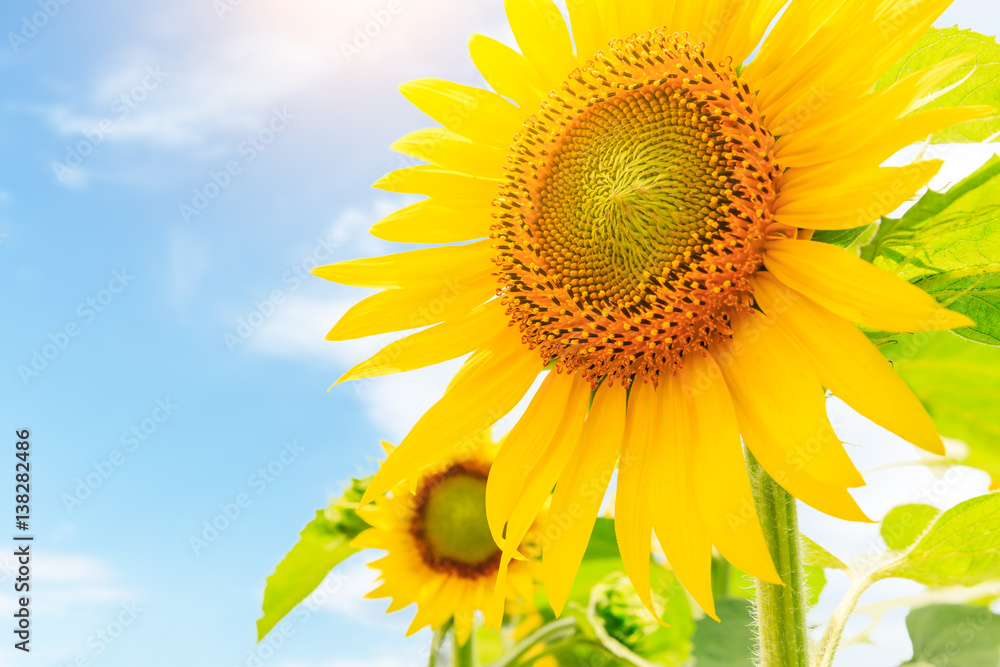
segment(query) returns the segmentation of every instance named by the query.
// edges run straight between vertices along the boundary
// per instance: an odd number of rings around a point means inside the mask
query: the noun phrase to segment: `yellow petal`
[[[767,28],[782,7],[786,4],[784,0],[728,0],[710,26],[715,34],[714,52],[732,56],[734,65],[743,63],[759,44]]]
[[[559,8],[550,0],[505,0],[504,4],[511,29],[523,54],[541,76],[544,84],[550,89],[556,88],[568,76],[575,66],[575,59],[569,33]]]
[[[516,502],[506,518],[493,505],[493,515],[488,514],[491,530],[495,536],[506,525],[505,533],[508,538],[497,543],[502,545],[503,551],[492,603],[486,613],[487,624],[499,631],[502,619],[507,586],[508,569],[511,559],[515,557],[521,541],[538,515],[575,449],[583,428],[591,394],[589,384],[573,374],[571,393],[558,420],[558,427],[549,445],[542,450],[539,458],[524,475],[522,485],[514,496]],[[491,495],[497,499],[506,491],[498,485],[510,476],[503,472],[494,478],[495,462],[487,484],[488,509]],[[515,452],[511,455],[524,461],[527,457],[522,453]],[[547,543],[543,541],[543,550]]]
[[[348,310],[326,336],[327,340],[336,341],[354,339],[384,333],[433,325],[453,317],[467,313],[493,297],[496,291],[496,280],[489,269],[484,269],[479,274],[459,279],[449,279],[400,288],[389,288],[362,300]]]
[[[524,121],[523,112],[499,95],[490,91],[438,79],[421,79],[402,85],[400,91],[409,101],[446,128],[473,141],[505,150],[511,145],[512,139]]]
[[[908,332],[948,329],[975,325],[966,316],[947,310],[921,289],[861,259],[844,249],[828,244],[803,240],[780,239],[765,243],[765,266],[777,279],[831,311],[862,326],[885,331]]]
[[[923,406],[872,343],[848,321],[832,313],[780,283],[766,273],[761,273],[753,279],[754,295],[762,309],[797,342],[810,358],[824,386],[861,414],[890,431],[932,453],[943,455],[946,451],[936,428]]]
[[[431,197],[445,198],[453,196],[459,192],[463,198],[479,199],[484,202],[490,202],[497,197],[498,178],[483,178],[445,169],[432,165],[419,165],[390,172],[376,182],[373,187],[391,192],[427,195]]]
[[[774,150],[782,165],[788,167],[800,167],[836,159],[875,139],[887,130],[894,120],[903,115],[914,100],[928,93],[949,74],[967,60],[968,56],[955,56],[908,76],[889,87],[859,98],[848,97],[835,104],[831,102],[824,110],[823,115],[810,118],[808,127],[781,137],[775,144]]]
[[[735,404],[747,414],[747,418],[759,424],[759,430],[769,433],[772,446],[783,452],[784,460],[794,469],[830,485],[850,487],[864,486],[864,481],[847,454],[827,418],[825,393],[818,377],[804,353],[777,327],[757,311],[736,316],[733,329],[734,354],[721,364]]]
[[[503,180],[504,174],[503,167],[506,157],[505,151],[473,142],[444,128],[425,128],[411,133],[396,141],[390,148],[395,151],[434,164],[446,170],[490,179],[498,183]]]
[[[567,599],[598,515],[603,496],[612,476],[624,434],[626,403],[625,387],[604,385],[598,389],[577,446],[556,484],[550,508],[550,517],[562,530],[561,534],[543,548],[543,579],[548,600],[556,615],[560,615]]]
[[[491,225],[495,222],[490,204],[481,200],[426,199],[407,206],[387,216],[371,227],[370,234],[384,240],[403,243],[453,243],[488,237]]]
[[[503,307],[498,300],[492,300],[466,315],[460,316],[391,343],[370,358],[354,366],[339,379],[336,384],[346,381],[380,376],[412,370],[436,364],[468,354],[488,341],[509,325]]]
[[[775,218],[777,222],[802,228],[831,230],[848,229],[868,224],[895,210],[929,182],[944,164],[942,160],[930,160],[895,168],[878,168],[861,172],[857,178],[838,184],[829,184],[825,187],[811,185],[800,187],[790,186],[781,190],[777,201]]]
[[[518,333],[506,331],[468,360],[443,397],[423,415],[399,446],[380,468],[367,489],[361,504],[365,504],[431,463],[459,452],[465,445],[463,439],[473,436],[489,428],[512,409],[525,394],[543,367],[538,355],[522,345]]]
[[[606,26],[602,23],[599,5],[602,4],[602,0],[580,0],[567,3],[572,29],[572,35],[577,49],[577,65],[582,65],[592,58],[600,50],[606,47],[609,37],[605,36]]]
[[[797,64],[788,62],[788,55],[802,49],[815,48],[815,44],[810,41],[818,29],[830,21],[839,5],[831,4],[825,7],[817,2],[800,1],[790,3],[775,24],[752,61],[746,65],[743,74],[757,89],[761,89],[761,82],[772,81],[783,75],[783,67],[791,67]]]
[[[653,23],[654,2],[650,0],[629,0],[618,3],[618,18],[619,32],[624,36],[643,33],[659,26]]]
[[[743,377],[745,370],[731,362],[742,355],[735,353],[736,345],[728,349],[715,350],[714,354],[725,377],[732,396],[742,435],[747,446],[772,478],[793,496],[820,511],[844,520],[859,521],[869,521],[845,488],[822,482],[804,472],[798,460],[789,460],[787,450],[775,445],[775,440],[770,428],[772,422],[765,422],[754,412],[755,406],[754,401],[744,401],[749,392],[755,391],[756,376]]]
[[[651,613],[658,618],[651,599],[650,573],[650,555],[653,520],[654,487],[663,484],[663,471],[654,468],[655,462],[652,449],[663,444],[658,439],[661,428],[659,423],[660,407],[652,384],[638,380],[632,386],[628,402],[627,423],[619,464],[615,504],[615,532],[624,567],[637,594]]]
[[[481,35],[475,34],[470,38],[469,49],[473,63],[493,89],[500,94],[514,101],[522,110],[533,111],[537,109],[547,94],[548,88],[531,63],[521,54],[494,39]]]
[[[501,544],[506,553],[514,553],[541,511],[553,488],[563,471],[576,446],[583,428],[591,394],[589,383],[574,375],[569,396],[562,410],[556,413],[558,427],[554,436],[528,471],[523,471],[523,477],[506,521],[505,538]],[[490,525],[495,535],[495,519]]]
[[[778,187],[779,197],[786,188],[812,186],[823,189],[828,183],[857,180],[857,175],[878,167],[902,148],[927,138],[932,133],[938,130],[975,119],[996,114],[995,108],[986,106],[971,106],[955,108],[936,109],[910,114],[892,122],[885,132],[866,144],[856,146],[854,150],[842,157],[788,170],[781,175]],[[780,131],[773,128],[775,134],[781,134],[791,130]]]
[[[685,396],[689,401],[693,417],[692,447],[693,451],[692,475],[697,503],[710,539],[725,559],[744,572],[773,583],[780,583],[763,535],[754,503],[736,416],[730,395],[721,371],[714,358],[693,354],[688,357],[681,372],[681,380]]]
[[[455,633],[459,645],[464,646],[468,641],[473,627],[474,611],[471,607],[468,607],[456,610],[453,616]],[[463,582],[467,588],[469,583]]]
[[[495,252],[489,240],[457,246],[440,246],[378,257],[370,257],[316,267],[310,273],[332,282],[359,287],[405,287],[410,285],[442,281],[450,278],[460,280],[464,277],[478,273],[491,265]]]
[[[490,266],[495,253],[489,239],[465,245],[433,247],[379,257],[350,260],[315,268],[310,272],[319,277],[340,284],[370,288],[399,287],[432,282],[440,282],[449,278],[459,280],[466,276],[480,273],[484,268]]]
[[[674,375],[661,376],[661,383],[657,391],[662,416],[656,452],[656,460],[651,466],[662,475],[652,503],[654,530],[672,570],[688,592],[708,615],[717,620],[711,585],[711,543],[698,506],[693,478],[694,449],[695,443],[692,431],[692,411],[678,376]]]
[[[761,91],[762,111],[769,120],[775,136],[790,134],[789,123],[796,123],[796,129],[839,118],[857,106],[858,97],[870,90],[879,77],[907,51],[952,0],[916,0],[905,2],[873,2],[869,0],[847,0],[824,6],[815,3],[801,2],[791,4],[769,36],[760,52],[743,74]],[[851,48],[842,48],[842,44],[851,44]]]
[[[526,479],[553,440],[560,422],[556,417],[564,413],[571,394],[575,379],[574,375],[549,372],[537,392],[532,398],[525,412],[505,438],[491,466],[486,493],[486,511],[491,530],[498,545],[503,546],[504,526],[522,494]],[[515,539],[515,546],[520,543],[520,539]]]

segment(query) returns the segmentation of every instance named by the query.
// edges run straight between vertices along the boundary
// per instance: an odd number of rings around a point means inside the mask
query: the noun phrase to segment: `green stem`
[[[876,571],[869,576],[860,578],[853,582],[847,594],[834,613],[828,625],[820,644],[820,653],[815,667],[832,667],[834,656],[839,646],[846,623],[853,612],[863,592],[880,578],[880,572]]]
[[[546,624],[539,628],[519,642],[505,655],[496,662],[492,663],[491,667],[508,667],[517,663],[532,647],[541,642],[552,643],[565,637],[574,636],[578,633],[578,622],[571,614]]]
[[[452,626],[450,621],[441,625],[434,633],[430,650],[428,663],[428,667],[436,667],[439,654],[449,629]]]
[[[765,538],[778,573],[785,586],[776,585],[756,579],[759,652],[761,667],[808,667],[809,652],[806,613],[808,605],[804,582],[804,571],[795,499],[770,477],[751,454],[747,451],[748,467],[752,483],[755,502]]]
[[[474,641],[471,632],[465,644],[459,644],[457,632],[452,631],[453,643],[453,667],[474,667],[473,647]]]

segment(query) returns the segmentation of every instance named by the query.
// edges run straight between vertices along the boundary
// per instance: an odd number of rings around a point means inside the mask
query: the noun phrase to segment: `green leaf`
[[[691,653],[691,639],[696,627],[687,593],[672,572],[653,562],[651,569],[651,581],[654,599],[664,605],[663,621],[670,627],[660,626],[635,649],[636,653],[651,661],[664,665],[678,665],[685,664]]]
[[[889,566],[883,572],[884,576],[907,578],[930,586],[974,585],[990,579],[1000,577],[1000,493],[992,493],[965,501],[943,513],[903,558]]]
[[[935,332],[893,336],[879,348],[925,406],[942,435],[967,442],[970,452],[965,464],[988,471],[995,479],[1000,479],[1000,348],[983,345],[965,340],[948,332]]]
[[[693,653],[698,667],[749,667],[753,666],[754,634],[752,627],[751,601],[740,598],[724,598],[716,601],[716,611],[721,623],[707,617],[699,620],[692,640],[694,645]]]
[[[955,330],[961,336],[991,345],[1000,345],[1000,157],[994,157],[972,175],[943,194],[929,191],[899,219],[883,218],[872,241],[863,247],[861,253],[863,258],[912,282],[952,309],[968,315],[977,326]]]
[[[816,565],[804,563],[804,577],[806,589],[808,596],[808,607],[814,607],[818,602],[821,594],[826,585],[827,581],[824,569]]]
[[[844,230],[817,230],[813,235],[811,240],[830,244],[845,248],[851,247],[861,239],[866,233],[872,230],[873,224]]]
[[[369,526],[356,514],[355,509],[370,480],[354,480],[343,496],[326,509],[317,511],[316,516],[302,531],[298,542],[279,564],[272,575],[267,578],[263,604],[263,616],[257,621],[258,641],[264,638],[277,623],[321,584],[325,577],[333,568],[358,550],[350,546],[351,540]]]
[[[880,532],[888,547],[895,550],[901,550],[911,546],[931,522],[940,514],[940,510],[932,506],[921,504],[908,504],[893,508],[883,520]]]
[[[817,602],[827,582],[824,569],[837,569],[846,570],[847,566],[835,556],[808,537],[802,536],[802,548],[805,573],[805,582],[809,597],[808,604],[813,607]]]
[[[475,625],[473,632],[474,638],[475,664],[480,665],[488,665],[500,659],[505,655],[507,648],[504,643],[503,639],[504,635],[493,630],[492,627],[485,624]]]
[[[906,623],[913,646],[913,657],[905,665],[932,667],[943,665],[954,665],[964,667],[996,667],[1000,661],[1000,617],[984,607],[942,604],[918,608],[909,612]]]
[[[802,541],[803,557],[806,563],[818,566],[822,568],[848,570],[847,566],[838,558],[821,546],[806,536],[802,536]]]
[[[876,89],[887,87],[904,77],[956,55],[969,54],[971,58],[942,81],[938,88],[940,94],[920,109],[929,109],[978,105],[988,105],[1000,109],[1000,49],[994,37],[984,35],[968,30],[960,29],[956,27],[929,30],[905,56],[886,72],[876,85]],[[977,142],[985,140],[1000,130],[1000,119],[996,115],[980,120],[972,121],[939,131],[930,138],[933,143],[963,142]]]
[[[650,568],[651,584],[655,600],[664,606],[663,620],[671,627],[660,627],[632,650],[643,657],[667,665],[680,665],[690,656],[690,638],[694,631],[694,623],[687,595],[673,573],[651,560]],[[624,573],[624,565],[618,548],[613,519],[598,518],[576,577],[570,591],[568,601],[585,608],[589,603],[592,589],[614,573]],[[553,615],[542,592],[535,597],[536,604],[546,617]]]

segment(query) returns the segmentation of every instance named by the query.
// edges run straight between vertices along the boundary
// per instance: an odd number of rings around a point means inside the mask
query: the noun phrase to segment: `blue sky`
[[[481,83],[466,55],[467,34],[479,31],[510,42],[500,1],[400,0],[394,15],[385,1],[178,0],[157,5],[110,0],[17,0],[0,9],[2,92],[0,134],[0,303],[4,312],[1,420],[12,456],[15,429],[32,430],[32,528],[36,538],[33,653],[27,658],[0,647],[0,663],[66,667],[82,655],[95,666],[247,665],[265,579],[310,517],[352,475],[373,470],[381,438],[397,441],[440,392],[455,364],[326,392],[341,371],[379,346],[379,341],[327,344],[322,336],[361,291],[337,287],[304,273],[316,264],[389,250],[366,234],[368,225],[408,200],[369,189],[384,172],[407,164],[386,148],[396,138],[427,123],[395,90],[404,81],[428,75]],[[277,667],[410,664],[429,638],[401,639],[412,612],[383,615],[385,602],[360,600],[372,579],[357,558],[328,580],[328,596],[263,663]],[[912,450],[835,406],[846,439],[869,446],[857,459],[869,465],[913,455]],[[873,474],[860,497],[876,514],[934,485],[927,472],[911,472],[907,478]],[[861,553],[874,536],[807,512],[807,528],[839,554]],[[989,0],[958,0],[942,22],[1000,32],[1000,9]],[[190,544],[241,493],[251,501],[204,549]],[[984,490],[985,479],[971,470],[936,499],[942,505]],[[0,558],[0,600],[5,618],[12,603],[9,558]],[[373,11],[387,23],[369,43],[353,42]],[[861,656],[906,656],[906,641],[888,632],[882,651]],[[117,637],[101,639],[121,617],[132,621]],[[957,166],[974,169],[978,154]]]

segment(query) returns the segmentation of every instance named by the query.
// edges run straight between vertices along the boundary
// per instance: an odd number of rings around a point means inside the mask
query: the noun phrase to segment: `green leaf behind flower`
[[[695,628],[690,605],[687,595],[673,573],[655,562],[651,562],[650,578],[655,601],[664,605],[663,621],[670,627],[660,627],[633,646],[627,647],[644,658],[665,665],[683,665],[690,655],[690,640]],[[579,570],[569,595],[568,603],[574,603],[585,608],[589,603],[592,589],[614,573],[624,573],[624,566],[617,544],[613,519],[598,518]],[[536,604],[551,613],[543,592],[536,596]]]
[[[356,514],[355,509],[368,484],[368,480],[355,480],[341,498],[335,501],[325,510],[318,510],[315,517],[302,531],[298,542],[279,564],[272,575],[267,578],[263,604],[263,615],[257,622],[258,642],[294,608],[319,586],[334,567],[358,551],[349,544],[368,525]]]
[[[913,657],[903,665],[914,667],[933,667],[941,665],[960,665],[964,667],[996,667],[1000,662],[1000,617],[985,607],[943,604],[923,607],[910,611],[905,622],[913,645]]]
[[[921,504],[908,504],[893,508],[883,520],[880,533],[890,549],[899,550],[904,549],[912,545],[934,519],[940,514],[940,510],[932,506]]]
[[[960,338],[947,331],[890,336],[881,346],[881,351],[893,364],[896,370],[925,406],[938,429],[943,435],[964,441],[969,445],[969,456],[963,463],[987,471],[996,480],[1000,480],[1000,348],[983,345]]]
[[[888,70],[876,84],[876,89],[884,88],[913,73],[957,55],[970,54],[971,59],[951,73],[939,86],[938,90],[941,94],[921,108],[930,109],[962,106],[987,105],[1000,109],[1000,49],[994,37],[983,35],[970,30],[956,28],[931,28],[905,56]],[[993,116],[964,123],[936,132],[931,138],[932,143],[967,142],[983,141],[1000,131],[1000,117]]]
[[[716,611],[722,623],[706,617],[699,620],[693,637],[694,649],[693,653],[698,667],[749,667],[753,665],[754,639],[754,632],[752,627],[751,602],[743,598],[723,598],[716,601]]]
[[[994,157],[972,175],[943,194],[929,191],[899,219],[883,218],[874,237],[861,251],[863,258],[912,282],[952,309],[968,315],[977,326],[955,330],[959,335],[985,344],[1000,345],[1000,157]]]
[[[990,579],[1000,578],[1000,493],[992,493],[965,501],[943,513],[920,538],[903,558],[883,570],[883,577],[902,577],[931,586],[974,585]]]

